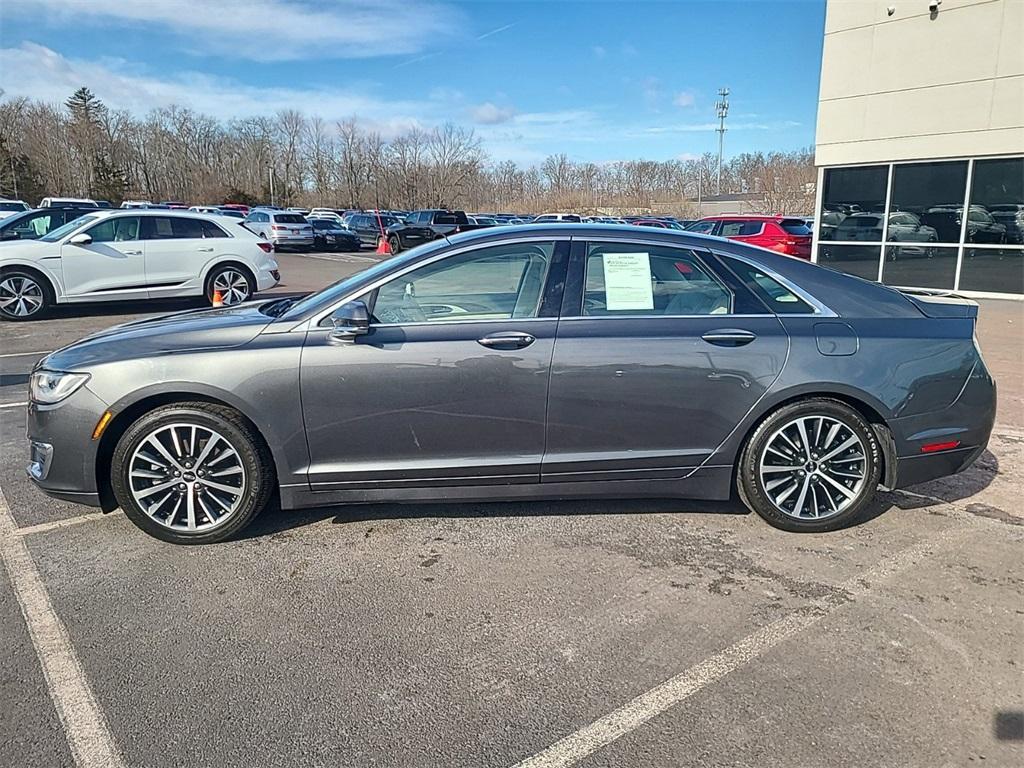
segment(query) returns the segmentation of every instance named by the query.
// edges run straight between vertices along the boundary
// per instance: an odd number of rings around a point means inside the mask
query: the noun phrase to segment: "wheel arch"
[[[146,393],[128,403],[120,403],[111,409],[115,414],[101,436],[94,461],[96,485],[103,511],[109,512],[118,507],[112,488],[110,473],[113,454],[118,442],[131,425],[140,417],[158,407],[177,403],[200,402],[230,408],[235,411],[246,421],[273,459],[275,477],[280,478],[279,458],[260,425],[234,398],[213,393],[174,388],[168,391]]]
[[[59,280],[50,274],[48,270],[30,262],[16,261],[6,261],[0,265],[0,275],[10,271],[27,271],[37,276],[42,279],[51,292],[54,301],[61,299],[64,294]]]
[[[882,403],[868,393],[844,386],[825,386],[818,385],[793,388],[778,393],[767,402],[762,402],[744,422],[733,455],[734,466],[738,466],[754,432],[763,421],[779,409],[797,402],[818,398],[825,398],[840,402],[856,411],[874,430],[882,449],[881,485],[886,489],[891,489],[895,481],[896,467],[896,449],[886,414],[888,410]],[[736,476],[733,472],[732,493],[736,494]]]
[[[255,271],[240,257],[236,255],[228,255],[217,258],[218,259],[207,264],[202,274],[202,289],[205,296],[208,288],[210,276],[219,268],[229,266],[240,268],[248,277],[253,287],[253,295],[258,289],[258,284]]]

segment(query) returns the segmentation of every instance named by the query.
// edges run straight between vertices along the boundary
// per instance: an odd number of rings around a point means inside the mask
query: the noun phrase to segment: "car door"
[[[196,284],[206,265],[215,254],[217,244],[216,240],[205,236],[204,225],[208,223],[200,219],[181,216],[145,216],[143,220],[142,231],[146,246],[145,254],[147,284],[154,297],[176,291],[189,282]]]
[[[34,240],[39,238],[71,220],[65,217],[70,213],[66,209],[52,208],[33,212],[25,215],[14,215],[7,221],[0,220],[0,240]]]
[[[140,216],[108,216],[82,232],[91,238],[91,243],[78,245],[67,243],[61,244],[61,266],[66,294],[71,298],[79,297],[100,299],[143,298],[147,297],[144,250],[145,246],[140,234]]]
[[[548,409],[547,446],[542,468],[542,482],[629,479],[682,478],[710,456],[779,376],[788,352],[788,336],[779,320],[729,272],[723,277],[713,256],[690,249],[648,242],[612,240],[575,243],[554,351]]]
[[[307,335],[301,362],[300,386],[310,459],[309,480],[313,490],[392,487],[538,483],[543,447],[547,384],[569,240],[529,239],[505,244],[471,247],[446,254],[386,279],[363,297],[372,311],[369,332],[348,343],[337,343],[326,318]]]

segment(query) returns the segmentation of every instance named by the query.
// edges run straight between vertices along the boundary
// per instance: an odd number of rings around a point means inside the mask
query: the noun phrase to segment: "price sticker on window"
[[[606,308],[611,311],[620,310],[653,310],[654,302],[649,253],[607,253],[602,255],[606,297]]]

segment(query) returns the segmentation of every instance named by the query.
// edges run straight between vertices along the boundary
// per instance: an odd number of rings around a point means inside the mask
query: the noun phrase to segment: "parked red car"
[[[707,217],[690,225],[686,230],[732,239],[807,260],[811,258],[812,233],[803,219],[794,217],[737,214]]]

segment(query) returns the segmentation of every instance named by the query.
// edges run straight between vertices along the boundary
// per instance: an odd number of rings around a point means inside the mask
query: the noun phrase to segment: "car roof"
[[[780,221],[786,219],[801,219],[805,217],[798,215],[777,215],[755,214],[738,214],[722,214],[706,216],[701,219],[703,221],[726,220],[724,219],[735,220],[766,221]]]

